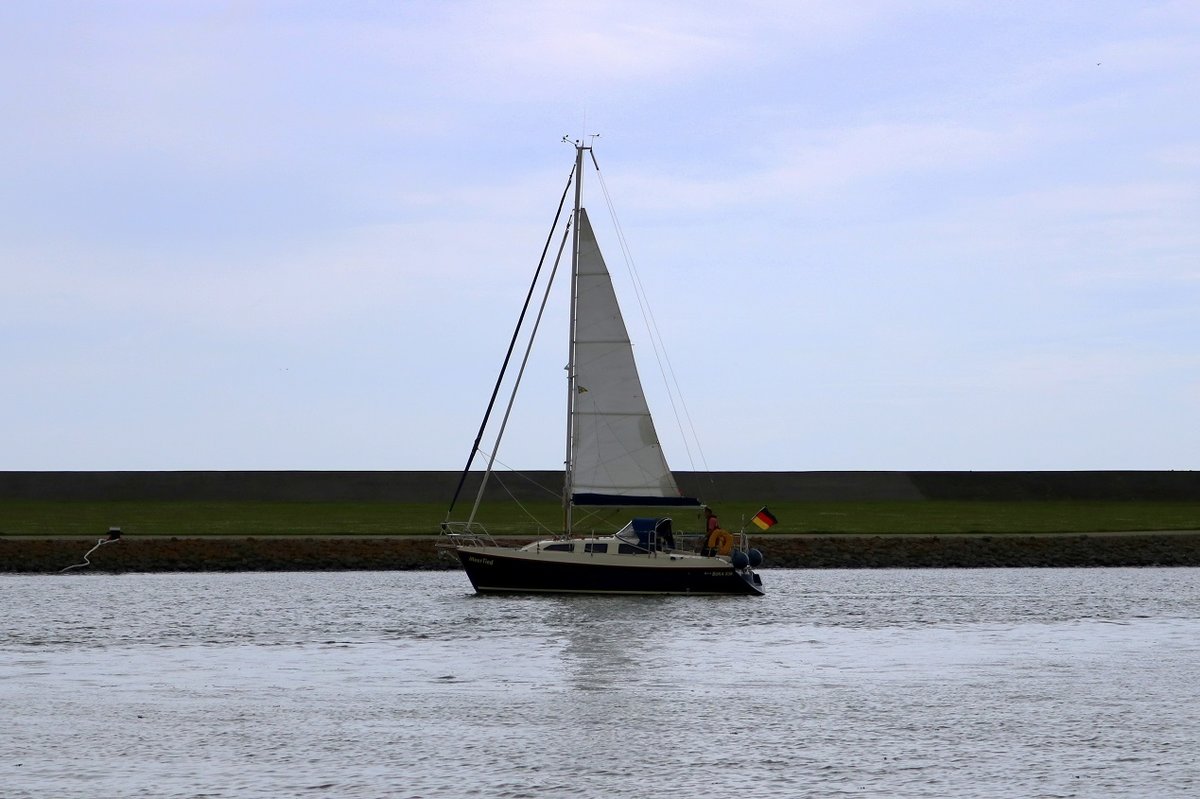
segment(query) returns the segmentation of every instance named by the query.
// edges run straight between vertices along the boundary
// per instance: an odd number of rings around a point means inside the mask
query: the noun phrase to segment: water
[[[1200,569],[768,571],[766,598],[475,597],[460,572],[0,576],[6,611],[0,641],[0,795],[7,797],[696,797],[1189,797],[1200,795],[1200,755],[1194,722],[1200,681]]]

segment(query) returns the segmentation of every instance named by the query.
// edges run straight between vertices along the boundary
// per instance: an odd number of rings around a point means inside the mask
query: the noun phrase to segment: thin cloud
[[[1197,13],[1193,3],[1059,7],[1036,3],[620,2],[579,9],[548,2],[334,5],[6,5],[0,11],[9,42],[0,59],[11,79],[0,90],[9,112],[0,139],[6,185],[0,196],[0,325],[10,380],[21,389],[3,434],[8,468],[255,467],[457,468],[461,452],[445,443],[476,418],[470,392],[487,390],[570,168],[571,150],[558,137],[602,132],[595,151],[682,382],[704,386],[687,397],[713,468],[1121,468],[1180,464],[1187,435],[1164,442],[1161,430],[1194,428],[1198,212]],[[520,466],[557,466],[557,431],[537,432],[561,407],[562,308],[557,304],[527,420],[513,424],[529,436],[505,457]],[[625,280],[597,182],[588,178],[586,200],[618,282]],[[745,374],[773,374],[771,390],[742,391]]]

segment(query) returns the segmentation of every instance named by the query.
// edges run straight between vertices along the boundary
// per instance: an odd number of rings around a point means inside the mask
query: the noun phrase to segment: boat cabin
[[[683,536],[692,547],[678,547],[673,529],[673,520],[669,517],[635,517],[618,532],[610,536],[581,538],[568,540],[538,541],[527,545],[521,549],[543,552],[568,552],[582,554],[646,555],[655,552],[683,550],[692,552],[697,536]]]

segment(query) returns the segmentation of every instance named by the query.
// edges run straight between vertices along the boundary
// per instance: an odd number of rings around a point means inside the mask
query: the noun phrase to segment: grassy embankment
[[[127,501],[105,502],[69,502],[2,500],[0,504],[0,535],[57,536],[93,536],[114,525],[135,536],[329,536],[429,535],[435,533],[445,513],[445,504],[356,503]],[[1017,502],[953,501],[913,501],[907,502],[769,503],[780,522],[770,533],[793,534],[955,534],[1053,533],[1200,530],[1200,503],[1153,501],[1039,501]],[[514,506],[490,506],[478,518],[494,534],[538,535],[538,531],[524,511]],[[730,502],[717,507],[725,527],[736,529],[758,509],[758,505]],[[582,516],[582,529],[610,532],[629,518],[627,511],[606,511],[602,516]],[[553,503],[538,503],[526,508],[549,532],[561,527],[561,509]],[[698,529],[700,520],[694,511],[674,511],[677,530]],[[454,518],[463,518],[470,509],[461,505]]]
[[[0,572],[53,573],[80,562],[82,539],[97,540],[110,525],[120,525],[126,534],[124,546],[98,548],[92,553],[89,573],[207,571],[405,570],[458,568],[457,561],[437,550],[435,532],[445,511],[441,504],[252,502],[54,502],[0,501]],[[1138,530],[1200,530],[1200,502],[968,502],[914,501],[845,503],[770,503],[781,523],[771,531],[784,535],[763,535],[751,526],[752,542],[767,554],[766,567],[803,568],[1072,567],[1079,566],[1200,566],[1200,535],[1137,535]],[[494,534],[532,536],[537,532],[518,508],[489,507],[481,519]],[[735,530],[758,506],[730,501],[719,505],[724,523]],[[576,529],[611,532],[629,517],[615,510],[604,517],[584,518]],[[558,524],[560,509],[541,503],[529,509],[550,529]],[[679,530],[698,529],[695,511],[672,514]],[[1094,532],[1129,533],[1115,536],[1082,535]]]

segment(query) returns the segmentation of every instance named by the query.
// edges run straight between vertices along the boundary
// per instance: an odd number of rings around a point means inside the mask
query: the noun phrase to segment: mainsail
[[[609,273],[584,209],[580,209],[574,344],[575,362],[574,398],[572,404],[572,503],[578,505],[699,505],[696,499],[682,497],[664,457],[636,368],[632,347],[617,301]]]

